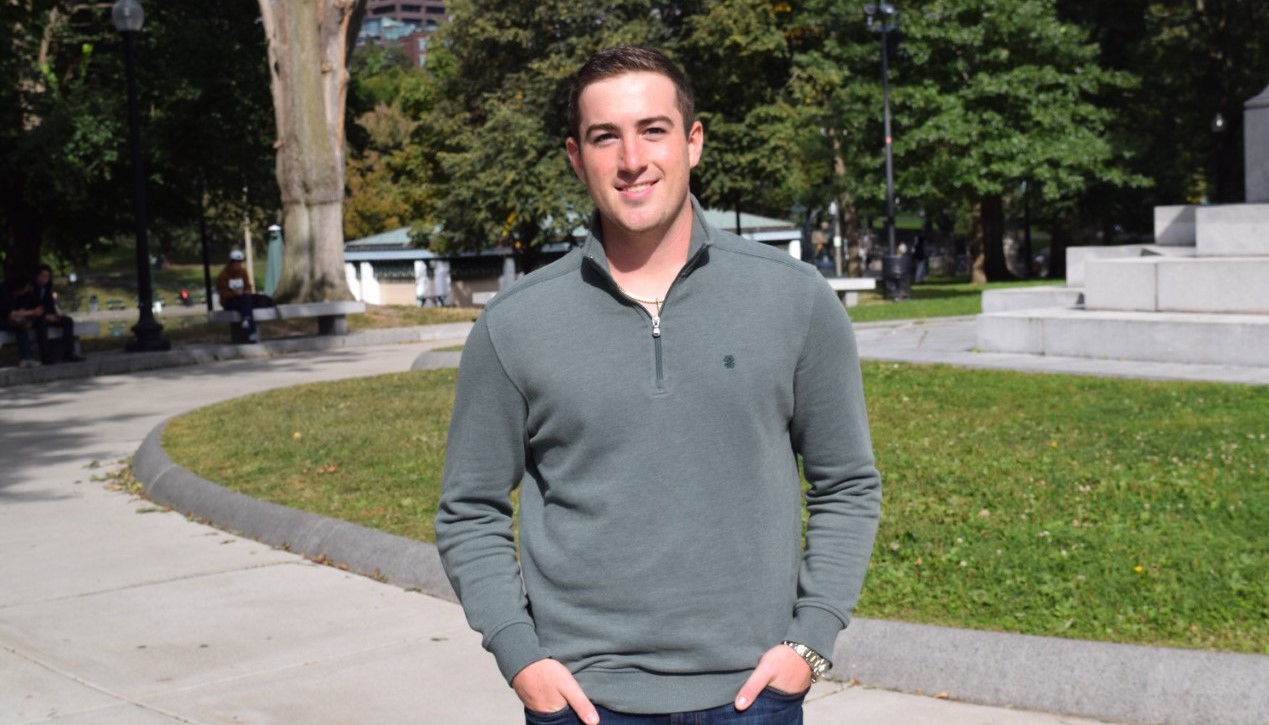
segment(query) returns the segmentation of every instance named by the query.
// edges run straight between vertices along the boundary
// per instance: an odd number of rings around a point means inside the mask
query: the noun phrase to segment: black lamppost
[[[1215,196],[1213,203],[1219,204],[1224,202],[1224,141],[1227,124],[1222,114],[1218,112],[1212,119],[1210,127],[1216,142],[1216,175]]]
[[[171,342],[161,336],[162,326],[154,319],[150,256],[146,231],[144,188],[144,174],[140,141],[140,126],[134,58],[134,37],[141,29],[144,18],[143,10],[138,0],[117,0],[112,9],[113,24],[123,37],[127,72],[130,139],[133,166],[134,188],[133,204],[135,225],[137,278],[139,305],[139,321],[132,329],[135,337],[126,343],[126,351],[133,352],[170,350]]]
[[[889,300],[909,299],[910,295],[910,286],[904,283],[910,279],[910,258],[896,253],[892,141],[890,99],[888,78],[889,58],[889,35],[898,28],[898,11],[891,3],[865,4],[868,29],[881,35],[881,54],[883,89],[883,108],[885,141],[886,193],[887,212],[886,217],[887,253],[883,261],[884,297]]]

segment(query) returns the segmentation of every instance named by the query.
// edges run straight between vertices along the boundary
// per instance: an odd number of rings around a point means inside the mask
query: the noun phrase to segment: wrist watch
[[[814,683],[820,679],[830,670],[832,666],[830,662],[814,650],[803,644],[784,640],[783,644],[791,648],[806,661],[811,670],[811,682]]]

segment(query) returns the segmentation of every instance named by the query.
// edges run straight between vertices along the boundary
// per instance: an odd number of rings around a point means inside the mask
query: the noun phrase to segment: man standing
[[[685,76],[656,51],[621,46],[595,54],[577,74],[570,99],[569,160],[598,208],[583,246],[498,295],[477,322],[464,348],[436,530],[441,557],[470,622],[523,702],[529,723],[652,723],[681,712],[707,723],[800,723],[804,692],[823,671],[859,595],[879,516],[880,482],[872,454],[853,333],[840,302],[814,269],[780,252],[709,227],[689,189],[690,171],[700,159],[704,135]],[[799,454],[810,486],[805,495],[809,514],[803,548]],[[518,553],[509,495],[520,484]]]

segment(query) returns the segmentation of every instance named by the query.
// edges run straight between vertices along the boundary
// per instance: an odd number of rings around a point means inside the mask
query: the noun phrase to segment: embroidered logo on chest
[[[726,355],[723,359],[723,364],[725,368],[729,369],[733,369],[736,363],[735,359],[733,355]]]

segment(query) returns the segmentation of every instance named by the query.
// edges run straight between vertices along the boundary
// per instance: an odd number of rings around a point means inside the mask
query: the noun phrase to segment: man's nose
[[[633,171],[641,170],[645,164],[643,151],[640,140],[637,136],[623,140],[621,151],[621,166],[622,170]]]

